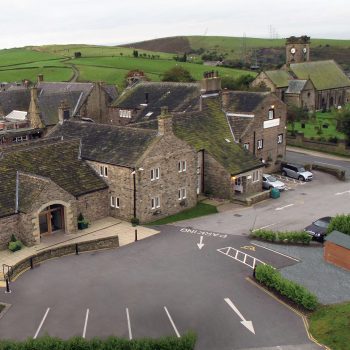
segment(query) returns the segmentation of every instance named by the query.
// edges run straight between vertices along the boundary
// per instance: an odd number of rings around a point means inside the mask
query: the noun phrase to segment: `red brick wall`
[[[325,244],[324,249],[324,257],[326,261],[340,267],[350,270],[350,250],[327,241]]]

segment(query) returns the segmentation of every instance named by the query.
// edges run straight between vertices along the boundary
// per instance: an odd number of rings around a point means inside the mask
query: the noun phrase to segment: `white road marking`
[[[276,223],[272,223],[274,224],[270,224],[253,230],[251,231],[254,232],[265,229],[272,226],[276,225]]]
[[[181,337],[179,332],[178,331],[172,318],[171,317],[170,313],[169,313],[167,308],[166,307],[165,305],[164,308],[164,309],[167,314],[168,317],[170,321],[177,336],[179,338]]]
[[[341,192],[334,194],[337,196],[345,194],[349,194],[348,193],[350,194],[350,190],[342,192]]]
[[[204,231],[190,228],[186,227],[180,229],[180,232],[195,234],[212,237],[219,238],[227,238],[228,235],[226,234],[221,234],[213,232],[208,231]]]
[[[247,328],[248,330],[254,334],[255,334],[255,332],[252,321],[247,321],[240,312],[237,308],[232,302],[229,298],[224,298],[225,301],[239,317],[241,320],[241,324]]]
[[[253,269],[254,269],[258,261],[259,262],[265,265],[265,263],[259,259],[256,258],[250,255],[236,249],[237,248],[229,247],[224,247],[226,248],[217,249],[217,251],[237,261],[242,263],[247,266]],[[247,257],[251,259],[252,260],[252,264],[247,263]],[[243,255],[243,257],[241,260],[239,254]]]
[[[33,338],[34,339],[36,339],[43,325],[48,314],[50,310],[50,308],[47,308],[47,309],[44,315],[36,332]]]
[[[252,242],[250,242],[252,245],[263,248],[264,249],[271,251],[277,254],[281,255],[297,262],[299,262],[301,261],[295,258],[284,254],[269,248],[263,246]]]
[[[201,250],[204,246],[203,241],[203,236],[201,236],[200,239],[200,243],[197,243],[198,248]]]
[[[89,313],[89,309],[87,309],[86,313],[84,326],[83,333],[82,337],[85,338],[86,336],[87,325],[88,321]]]
[[[128,308],[126,308],[126,313],[128,326],[129,338],[131,341],[132,339],[132,335],[131,326],[129,312]]]
[[[274,209],[277,211],[283,210],[283,209],[294,206],[294,204],[290,204],[288,205]]]

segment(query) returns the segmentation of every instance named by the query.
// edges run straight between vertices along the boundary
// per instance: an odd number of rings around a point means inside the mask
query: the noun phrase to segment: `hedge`
[[[330,221],[330,223],[327,229],[327,233],[330,233],[335,230],[341,232],[345,234],[350,235],[350,215],[341,214],[343,215],[338,215]]]
[[[174,337],[165,337],[157,339],[152,339],[148,338],[136,340],[129,340],[115,337],[111,337],[104,339],[94,338],[90,340],[87,340],[80,337],[75,337],[68,340],[64,340],[47,336],[36,339],[29,339],[23,342],[6,340],[0,341],[0,350],[193,350],[195,346],[196,336],[194,333],[190,332],[180,338]]]
[[[256,267],[255,278],[261,283],[271,289],[277,291],[280,295],[284,296],[298,305],[306,309],[311,311],[315,310],[318,304],[318,300],[316,296],[304,287],[298,284],[283,277],[280,272],[275,269],[269,265],[265,265],[261,264]]]
[[[273,231],[269,230],[258,230],[251,233],[251,237],[271,242],[282,243],[299,243],[307,245],[309,244],[312,238],[309,234],[303,231],[278,232]]]

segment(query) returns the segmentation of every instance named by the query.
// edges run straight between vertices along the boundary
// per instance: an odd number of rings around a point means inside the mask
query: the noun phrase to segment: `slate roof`
[[[0,217],[15,214],[16,174],[17,171],[29,174],[33,174],[51,179],[56,184],[74,196],[78,197],[84,194],[104,189],[108,187],[106,183],[92,170],[88,164],[83,161],[78,159],[79,149],[79,140],[59,141],[55,139],[43,140],[12,146],[5,148],[0,157]]]
[[[337,245],[345,248],[350,249],[350,235],[347,235],[343,233],[336,231],[334,231],[325,237],[325,240],[333,243]]]
[[[300,80],[296,79],[294,80],[290,80],[288,84],[288,88],[285,93],[294,94],[300,94],[303,90],[308,80]]]
[[[228,95],[229,101],[228,105],[224,108],[228,112],[235,112],[250,113],[254,111],[258,106],[271,92],[256,92],[234,91],[224,93]]]
[[[287,87],[288,85],[288,81],[291,79],[293,79],[292,75],[288,72],[284,70],[274,70],[270,71],[265,71],[265,73],[277,88]]]
[[[324,61],[320,61],[299,63],[291,64],[290,69],[295,75],[299,79],[310,79],[314,85],[317,90],[324,90],[336,88],[350,87],[350,80],[343,71],[334,60],[328,60]]]
[[[5,91],[0,91],[0,105],[5,114],[6,115],[10,113],[14,110],[24,111],[28,111],[29,106],[30,102],[30,90],[26,89],[19,89],[21,90]]]
[[[132,88],[125,91],[117,100],[113,102],[112,106],[124,109],[143,109],[139,117],[135,122],[146,121],[150,119],[155,119],[160,113],[161,106],[167,106],[170,112],[187,112],[199,110],[200,86],[196,83],[186,83],[164,82],[141,82]],[[145,104],[145,96],[148,92],[148,102],[147,106],[141,106],[141,104]]]
[[[263,164],[253,155],[248,151],[244,149],[238,144],[234,142],[225,114],[221,111],[221,103],[219,99],[214,98],[203,99],[203,111],[190,114],[175,115],[174,120],[174,129],[175,135],[189,143],[198,151],[203,149],[207,152],[215,159],[232,175],[240,174],[263,166]],[[230,142],[226,142],[227,138]]]
[[[252,117],[229,116],[227,116],[229,122],[236,141],[239,141],[242,137],[251,123],[254,121],[254,118]]]
[[[102,124],[74,121],[66,121],[61,125],[57,125],[50,136],[62,136],[65,138],[81,138],[82,142],[82,158],[90,160],[110,164],[128,167],[134,167],[138,160],[157,136],[158,130],[149,130],[126,127],[106,125]]]

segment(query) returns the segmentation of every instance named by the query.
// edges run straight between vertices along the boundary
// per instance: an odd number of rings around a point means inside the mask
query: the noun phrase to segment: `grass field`
[[[328,346],[333,350],[344,350],[350,348],[350,302],[340,304],[321,307],[310,316],[310,330],[313,336],[320,342]]]

